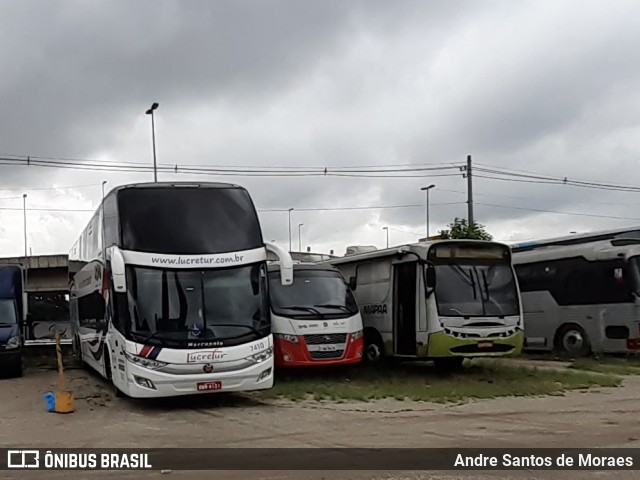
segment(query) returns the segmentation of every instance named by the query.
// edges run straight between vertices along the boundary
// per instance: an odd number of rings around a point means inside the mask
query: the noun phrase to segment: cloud
[[[249,2],[160,1],[18,2],[2,4],[0,55],[4,67],[0,85],[0,154],[99,159],[114,162],[151,162],[150,122],[144,111],[154,101],[161,103],[156,115],[158,162],[170,165],[344,166],[464,162],[469,153],[479,168],[509,168],[565,177],[637,184],[640,100],[636,87],[640,78],[640,64],[634,61],[640,34],[634,23],[640,12],[637,2],[621,1],[605,6],[596,1],[534,2],[428,2],[410,1]],[[297,224],[303,223],[304,243],[325,252],[356,243],[385,245],[384,226],[389,226],[391,242],[413,242],[425,229],[424,194],[419,187],[432,183],[431,232],[445,227],[455,217],[466,217],[466,180],[453,168],[446,176],[393,179],[320,177],[275,178],[231,176],[219,177],[161,173],[161,179],[231,181],[248,187],[259,209],[295,209],[292,243],[297,247]],[[637,194],[581,189],[567,186],[499,181],[478,170],[474,182],[475,217],[500,239],[534,238],[639,222]],[[152,180],[150,175],[0,165],[0,190],[0,204],[0,219],[2,256],[23,252],[21,196],[27,189],[31,206],[65,209],[94,209],[100,199],[100,183],[106,179],[109,187],[128,182]],[[88,219],[90,212],[32,212],[28,213],[29,241],[35,253],[66,252]],[[289,245],[287,212],[261,212],[265,238]],[[332,208],[377,205],[418,205],[399,209],[301,211],[305,208]],[[536,210],[618,216],[628,220],[540,212]],[[72,185],[93,185],[69,190],[28,190]]]

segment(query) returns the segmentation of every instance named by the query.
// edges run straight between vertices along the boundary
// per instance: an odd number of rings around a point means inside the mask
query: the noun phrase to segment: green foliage
[[[449,230],[440,230],[440,236],[444,239],[465,239],[488,240],[492,240],[493,237],[486,231],[484,225],[474,222],[470,225],[466,219],[456,217],[453,223],[449,224]]]

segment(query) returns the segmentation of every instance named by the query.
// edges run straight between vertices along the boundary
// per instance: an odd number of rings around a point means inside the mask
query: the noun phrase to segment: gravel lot
[[[34,371],[19,379],[2,379],[0,398],[3,409],[0,432],[1,447],[29,446],[42,448],[83,447],[509,447],[640,447],[640,417],[637,412],[640,395],[640,377],[627,377],[622,387],[588,391],[573,391],[560,396],[491,399],[455,405],[391,400],[371,402],[324,403],[263,400],[251,395],[213,395],[165,400],[144,401],[114,398],[107,384],[98,376],[85,370],[69,370],[67,374],[69,387],[76,397],[76,412],[70,415],[46,413],[41,394],[54,388],[57,377],[55,371]],[[488,479],[536,479],[631,478],[638,472],[567,472],[537,471],[432,473],[414,472],[176,472],[164,476],[157,472],[37,472],[13,472],[3,472],[3,478],[120,478],[244,478],[277,479],[301,478]]]

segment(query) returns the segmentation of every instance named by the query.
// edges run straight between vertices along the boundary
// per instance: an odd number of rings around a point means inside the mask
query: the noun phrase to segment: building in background
[[[31,321],[26,324],[23,330],[26,344],[51,343],[55,338],[55,334],[59,333],[66,344],[71,341],[71,328],[69,318],[68,255],[42,255],[40,256],[0,258],[0,265],[17,264],[22,265],[26,272],[25,290],[27,294],[27,305],[28,311],[31,315]]]

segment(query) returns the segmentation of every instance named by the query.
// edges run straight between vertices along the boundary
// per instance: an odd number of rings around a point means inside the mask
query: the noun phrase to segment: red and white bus
[[[359,309],[351,290],[342,275],[334,266],[309,263],[293,263],[294,280],[292,285],[283,286],[281,281],[280,266],[276,264],[269,264],[269,283],[271,306],[271,322],[274,339],[276,366],[308,366],[354,364],[362,361],[363,351],[362,321]]]

